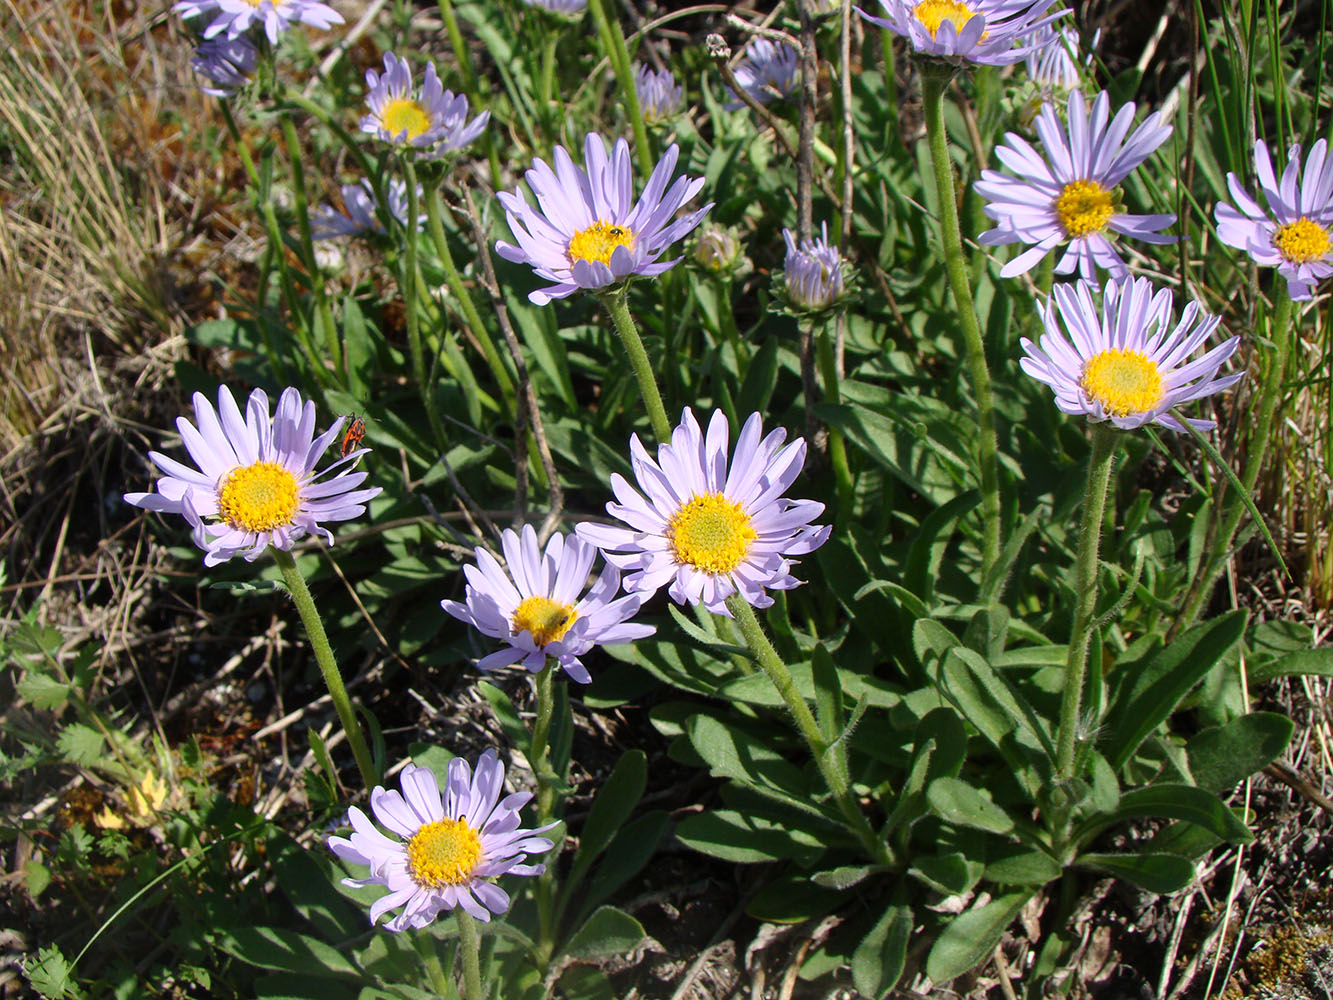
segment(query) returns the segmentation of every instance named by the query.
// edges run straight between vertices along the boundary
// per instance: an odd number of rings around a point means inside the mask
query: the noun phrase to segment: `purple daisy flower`
[[[1093,286],[1083,281],[1056,286],[1042,313],[1045,329],[1038,345],[1024,337],[1021,342],[1025,355],[1019,362],[1024,372],[1054,389],[1057,407],[1067,414],[1084,415],[1096,422],[1108,420],[1124,430],[1155,422],[1178,432],[1185,428],[1169,411],[1175,406],[1227,390],[1242,378],[1243,373],[1219,377],[1219,369],[1238,347],[1240,337],[1232,337],[1191,362],[1187,358],[1210,338],[1221,318],[1203,313],[1195,301],[1187,305],[1177,326],[1171,327],[1173,298],[1170,289],[1154,290],[1148,278],[1107,285],[1101,310],[1092,301]],[[1187,418],[1196,429],[1209,430],[1216,424],[1213,420]]]
[[[124,501],[148,510],[182,515],[192,527],[195,544],[206,552],[205,564],[212,567],[238,554],[253,562],[270,545],[285,551],[306,534],[316,534],[332,545],[333,536],[320,522],[344,521],[364,514],[366,502],[380,493],[381,488],[357,489],[369,473],[351,470],[366,448],[350,450],[330,467],[316,473],[315,464],[338,435],[345,418],[339,418],[329,430],[315,438],[315,403],[303,399],[294,387],[282,392],[275,415],[271,415],[267,395],[259,388],[250,393],[244,418],[226,385],[219,388],[217,411],[200,392],[192,397],[198,428],[183,417],[176,419],[181,437],[198,470],[155,451],[148,455],[164,474],[156,483],[156,492],[124,494]]]
[[[502,534],[503,565],[482,547],[475,550],[477,565],[463,567],[468,581],[464,603],[447,600],[440,604],[451,615],[474,626],[485,635],[507,642],[508,646],[479,660],[478,666],[483,672],[518,662],[533,674],[542,670],[550,657],[577,683],[590,683],[591,676],[578,658],[596,645],[616,645],[653,635],[655,627],[626,623],[638,612],[643,598],[635,593],[616,600],[621,578],[615,566],[607,565],[589,591],[580,598],[598,549],[579,538],[553,534],[543,555],[532,526],[524,526],[521,537],[507,528]]]
[[[433,158],[461,149],[480,135],[489,119],[489,111],[484,111],[468,122],[468,98],[443,89],[433,63],[427,61],[422,88],[414,93],[412,72],[407,62],[387,51],[383,59],[385,71],[382,76],[373,69],[366,71],[367,103],[371,112],[360,120],[361,131],[375,136],[384,142],[426,151]]]
[[[563,146],[554,147],[554,169],[538,158],[524,176],[537,201],[537,208],[530,206],[521,190],[498,194],[517,245],[498,241],[496,251],[508,261],[531,265],[539,276],[556,284],[529,293],[529,300],[540,306],[581,289],[599,291],[636,277],[660,275],[679,262],[656,260],[670,245],[693,230],[712,206],[712,202],[682,219],[673,219],[678,209],[697,194],[704,184],[703,178],[679,177],[667,188],[680,152],[673,143],[656,165],[638,202],[633,202],[633,170],[627,141],[618,139],[609,157],[603,137],[591,132],[585,138],[586,169],[576,166]]]
[[[784,270],[785,288],[792,305],[801,309],[813,311],[822,310],[837,301],[843,293],[842,259],[838,249],[828,243],[827,222],[821,224],[821,237],[807,239],[798,244],[793,234],[788,229],[783,231],[787,249]]]
[[[601,548],[607,561],[631,573],[625,587],[646,597],[670,582],[670,596],[679,604],[703,602],[708,610],[731,617],[724,601],[735,592],[754,607],[768,607],[774,602],[764,589],[788,590],[801,584],[790,573],[789,556],[807,554],[826,542],[832,527],[809,524],[825,509],[823,503],[782,497],[802,471],[806,447],[800,438],[783,447],[787,432],[779,428],[762,437],[762,422],[758,412],[747,418],[734,451],[735,459],[728,474],[729,423],[721,410],[714,411],[705,436],[691,410],[686,408],[670,442],[659,447],[657,462],[652,460],[636,435],[631,438],[631,458],[635,477],[646,498],[617,473],[610,480],[619,503],[608,503],[607,513],[630,526],[626,529],[587,522],[576,526],[577,535]]]
[[[349,809],[352,836],[328,838],[328,847],[343,861],[370,869],[366,878],[343,878],[343,885],[355,888],[381,884],[390,890],[370,906],[372,925],[385,913],[400,906],[404,909],[383,926],[393,932],[429,925],[442,912],[458,907],[482,922],[507,911],[511,897],[491,880],[503,875],[541,875],[545,864],[524,864],[528,856],[551,850],[552,840],[539,836],[557,824],[534,829],[521,829],[519,811],[532,797],[531,793],[514,793],[501,798],[505,774],[494,750],[486,750],[478,760],[475,775],[465,759],[450,759],[443,797],[436,776],[427,768],[408,764],[400,774],[401,794],[378,785],[371,793],[371,809],[379,823],[403,840],[386,837],[357,806]]]
[[[1005,65],[1022,61],[1035,46],[1029,35],[1067,13],[1063,10],[1046,15],[1054,0],[912,0],[879,0],[886,17],[875,17],[856,7],[865,20],[908,39],[915,53],[958,63]]]
[[[201,42],[196,49],[190,63],[196,73],[212,82],[212,86],[201,86],[202,92],[218,97],[229,98],[249,83],[257,64],[258,50],[247,37],[242,36],[234,38],[217,38]]]
[[[644,121],[653,124],[669,119],[678,113],[683,103],[683,87],[676,85],[673,74],[669,70],[655,71],[642,64],[638,64],[635,73],[635,87]]]
[[[743,90],[762,104],[767,104],[775,99],[787,97],[796,90],[800,78],[799,52],[786,42],[776,43],[764,38],[754,38],[746,45],[745,56],[736,66],[735,75]],[[724,106],[725,110],[734,111],[745,106],[737,97]]]
[[[384,228],[380,221],[373,188],[368,179],[362,179],[359,183],[340,186],[345,212],[340,212],[328,205],[320,205],[311,213],[310,220],[312,239],[324,240],[341,236],[385,233]],[[389,213],[404,227],[407,223],[408,204],[406,182],[396,179],[389,182],[387,192]],[[418,216],[418,229],[423,229],[427,218],[424,213]]]
[[[186,19],[205,14],[215,14],[214,19],[204,28],[203,37],[208,40],[224,32],[228,38],[237,38],[255,25],[261,25],[270,43],[277,45],[279,34],[295,23],[304,23],[323,30],[344,22],[344,18],[328,5],[314,0],[180,0],[171,9]]]
[[[1229,246],[1246,251],[1260,266],[1273,267],[1287,280],[1290,297],[1298,302],[1312,298],[1314,283],[1333,273],[1333,164],[1327,157],[1327,142],[1321,138],[1311,146],[1302,175],[1299,143],[1290,147],[1280,184],[1275,175],[1272,159],[1263,140],[1257,141],[1254,150],[1255,169],[1262,193],[1269,207],[1268,212],[1244,190],[1234,172],[1227,175],[1228,187],[1237,207],[1221,201],[1214,208],[1220,240]]]
[[[1029,77],[1044,91],[1061,93],[1078,87],[1082,80],[1083,71],[1077,62],[1080,52],[1078,31],[1072,26],[1067,25],[1058,29],[1047,23],[1027,40],[1033,47],[1026,57],[1025,64]],[[1100,33],[1100,29],[1092,40],[1094,48]],[[1086,64],[1091,65],[1091,52],[1085,58]]]
[[[524,4],[567,18],[574,19],[582,15],[587,6],[588,0],[523,0]]]
[[[1060,243],[1069,246],[1055,267],[1056,274],[1070,274],[1077,266],[1082,277],[1096,285],[1099,265],[1117,282],[1129,278],[1128,269],[1108,237],[1108,232],[1132,237],[1148,243],[1165,244],[1175,239],[1159,232],[1176,221],[1173,214],[1139,215],[1124,212],[1117,185],[1169,137],[1173,127],[1159,123],[1160,113],[1154,112],[1130,135],[1135,109],[1132,103],[1124,105],[1108,125],[1110,96],[1104,90],[1096,96],[1090,115],[1081,91],[1073,91],[1068,99],[1068,128],[1061,123],[1053,104],[1045,104],[1037,117],[1036,130],[1046,154],[1045,160],[1023,137],[1009,132],[995,155],[1019,177],[985,169],[974,189],[989,200],[983,211],[998,224],[979,235],[978,242],[989,247],[1022,242],[1033,246],[1002,266],[1000,276],[1008,278],[1027,272]]]

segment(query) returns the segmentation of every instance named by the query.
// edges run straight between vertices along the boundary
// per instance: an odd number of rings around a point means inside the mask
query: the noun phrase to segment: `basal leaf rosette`
[[[155,451],[148,456],[163,474],[153,492],[124,494],[124,501],[144,509],[183,516],[192,528],[195,544],[205,551],[205,565],[213,566],[239,555],[252,562],[270,546],[285,550],[310,533],[332,544],[334,535],[322,524],[352,519],[365,513],[365,503],[382,492],[380,488],[358,489],[368,474],[353,467],[368,448],[353,449],[322,471],[315,465],[338,435],[346,418],[339,418],[327,431],[315,437],[316,404],[303,400],[296,388],[285,388],[273,414],[265,391],[256,388],[249,397],[243,417],[227,386],[220,386],[216,410],[201,393],[194,393],[193,402],[197,426],[182,416],[176,424],[195,468]]]
[[[780,428],[763,436],[761,415],[754,413],[746,420],[729,463],[729,425],[722,411],[713,412],[705,435],[691,410],[686,408],[668,443],[661,445],[655,462],[635,434],[630,440],[631,460],[638,491],[617,473],[610,480],[618,503],[607,503],[607,512],[627,528],[586,522],[576,528],[578,536],[600,547],[607,561],[627,572],[625,588],[646,598],[669,583],[669,594],[679,604],[704,604],[708,610],[731,617],[724,601],[735,592],[750,605],[764,609],[774,602],[766,591],[791,589],[801,584],[791,573],[792,557],[812,552],[826,541],[832,528],[809,523],[823,512],[824,504],[782,496],[801,474],[807,446],[801,437],[784,446],[786,431]]]

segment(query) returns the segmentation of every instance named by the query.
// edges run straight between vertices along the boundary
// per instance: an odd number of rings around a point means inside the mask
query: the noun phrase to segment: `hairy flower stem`
[[[557,668],[556,661],[548,659],[546,666],[535,677],[536,711],[528,753],[529,762],[537,781],[537,824],[542,827],[554,819],[558,776],[552,766],[549,750],[550,731],[554,712],[554,675]],[[553,866],[548,865],[545,872],[538,878],[537,895],[539,930],[538,946],[540,965],[544,971],[554,952],[555,940],[555,891]]]
[[[1062,695],[1057,743],[1056,774],[1061,781],[1074,779],[1076,740],[1089,645],[1096,607],[1099,546],[1118,432],[1107,423],[1093,423],[1092,428],[1092,444],[1076,560],[1075,588],[1077,603],[1069,648]]]
[[[1272,436],[1275,415],[1284,389],[1283,381],[1288,359],[1293,305],[1285,281],[1280,278],[1275,282],[1275,302],[1270,329],[1272,348],[1268,356],[1260,387],[1257,414],[1249,423],[1254,435],[1245,451],[1245,461],[1240,478],[1245,494],[1252,495],[1262,469]],[[1172,638],[1195,621],[1210,597],[1230,555],[1233,539],[1246,510],[1243,496],[1232,490],[1227,492],[1218,530],[1204,563],[1192,581],[1180,614],[1167,637]]]
[[[838,740],[827,741],[804,698],[797,689],[790,671],[764,632],[753,608],[738,594],[733,594],[726,602],[752,652],[782,698],[814,758],[819,770],[852,831],[873,860],[886,865],[893,864],[886,845],[874,832],[851,791],[847,768],[845,744],[834,745]]]
[[[633,70],[624,36],[617,18],[608,18],[602,0],[589,0],[588,7],[596,23],[599,34],[608,41],[608,57],[618,78],[633,131],[637,155],[644,178],[651,175],[655,164],[637,92]]]
[[[631,366],[638,381],[655,435],[659,444],[670,442],[671,428],[648,356],[627,305],[627,295],[624,289],[602,296],[627,352]]]
[[[441,198],[437,189],[426,193],[426,207],[430,234],[445,273],[446,281],[467,322],[498,385],[505,403],[506,413],[512,420],[517,405],[513,378],[504,363],[487,328],[483,322],[479,312],[458,271],[443,228]]]
[[[991,381],[964,256],[943,112],[944,92],[953,76],[952,67],[925,60],[921,64],[923,87],[923,107],[940,213],[941,238],[950,287],[966,345],[968,372],[978,412],[978,439],[983,535],[981,580],[987,579],[999,555],[1001,509],[997,470],[996,439]]]
[[[270,547],[272,553],[304,625],[316,660],[356,761],[364,787],[369,790],[381,782],[353,709],[320,617],[308,587],[289,551]]]
[[[480,941],[475,919],[460,906],[453,908],[459,931],[458,949],[462,960],[464,985],[463,992],[463,1000],[483,1000],[484,996],[480,971]]]

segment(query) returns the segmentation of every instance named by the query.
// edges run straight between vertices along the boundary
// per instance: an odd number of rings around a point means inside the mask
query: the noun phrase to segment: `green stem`
[[[670,441],[671,427],[657,385],[650,361],[627,305],[627,295],[624,289],[602,296],[627,352],[631,366],[638,381],[658,443],[666,443]]]
[[[453,991],[453,987],[446,973],[440,958],[435,949],[433,937],[423,934],[416,934],[417,951],[422,961],[432,988],[441,998],[449,996]]]
[[[829,457],[834,472],[839,505],[836,519],[841,525],[850,514],[854,487],[849,467],[844,437],[840,429],[829,426]],[[834,354],[830,339],[827,323],[823,323],[819,330],[817,342],[818,356],[825,397],[830,403],[836,404],[841,401]]]
[[[1077,602],[1063,686],[1057,742],[1056,774],[1062,780],[1073,779],[1077,734],[1089,643],[1096,608],[1099,546],[1114,455],[1117,444],[1117,431],[1107,423],[1092,424],[1092,449],[1089,461],[1086,492],[1084,498],[1076,565],[1075,589]]]
[[[649,142],[635,83],[634,73],[624,36],[617,18],[608,18],[601,0],[589,0],[588,8],[597,24],[598,32],[609,40],[611,50],[608,55],[618,78],[624,97],[635,140],[636,151],[643,176],[647,177],[651,174],[655,164]]]
[[[462,959],[464,984],[463,995],[466,1000],[483,1000],[482,983],[480,969],[480,944],[479,935],[474,918],[460,906],[453,908],[459,932],[458,950]]]
[[[986,579],[999,556],[1001,508],[998,481],[992,389],[982,335],[966,270],[943,112],[943,97],[953,72],[952,68],[929,61],[922,61],[923,107],[940,213],[941,238],[950,287],[966,344],[968,372],[978,411],[978,437],[983,534],[981,579]]]
[[[295,126],[289,115],[283,114],[282,128],[291,168],[297,222],[304,262],[310,278],[310,287],[315,300],[319,323],[323,330],[328,359],[332,364],[336,382],[343,385],[345,378],[342,359],[342,351],[335,323],[315,257],[308,210],[308,203],[302,161],[302,152]]]
[[[442,205],[439,190],[433,189],[425,196],[429,231],[437,254],[444,269],[447,283],[465,318],[500,389],[508,416],[512,419],[516,411],[516,402],[514,381],[495,345],[489,330],[484,323],[454,261],[442,224]]]
[[[562,33],[557,30],[549,30],[543,40],[540,76],[539,81],[540,85],[539,94],[541,116],[543,121],[549,121],[554,93],[555,57]],[[560,139],[558,134],[554,139]]]
[[[1252,495],[1261,473],[1271,440],[1277,411],[1284,387],[1283,380],[1288,361],[1293,304],[1284,279],[1276,276],[1275,303],[1270,326],[1272,349],[1268,357],[1260,388],[1257,415],[1247,424],[1255,433],[1245,454],[1245,461],[1240,478],[1246,495]],[[1200,570],[1192,582],[1181,613],[1171,631],[1172,636],[1195,621],[1210,597],[1230,555],[1232,543],[1246,509],[1242,496],[1235,490],[1225,492],[1225,503],[1219,531]]]
[[[892,864],[886,845],[874,832],[851,791],[847,770],[845,748],[825,739],[814,716],[804,698],[798,691],[790,671],[764,632],[753,608],[738,594],[733,594],[726,602],[749,646],[790,712],[798,729],[808,746],[819,770],[852,831],[872,859],[886,865]]]
[[[321,620],[310,592],[291,554],[284,550],[270,547],[273,555],[304,625],[316,660],[356,761],[364,786],[368,790],[379,784],[379,777],[354,712]]]
[[[554,675],[558,667],[555,660],[548,660],[547,665],[536,675],[536,713],[528,755],[537,783],[537,826],[544,826],[554,819],[556,795],[555,775],[549,755],[549,739],[554,707]],[[544,970],[554,952],[555,942],[555,901],[554,862],[547,865],[537,884],[537,899],[539,923],[539,963]]]

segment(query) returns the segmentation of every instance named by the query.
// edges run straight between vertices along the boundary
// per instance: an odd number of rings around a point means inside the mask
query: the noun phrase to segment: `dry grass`
[[[91,331],[97,352],[134,354],[179,328],[171,300],[169,265],[179,241],[182,187],[170,166],[182,150],[175,116],[208,113],[195,91],[180,45],[169,36],[157,6],[104,4],[87,0],[47,3],[37,0],[0,0],[0,15],[7,27],[0,50],[0,156],[9,160],[0,181],[0,453],[34,431],[59,404],[61,377],[71,364],[71,337]]]

